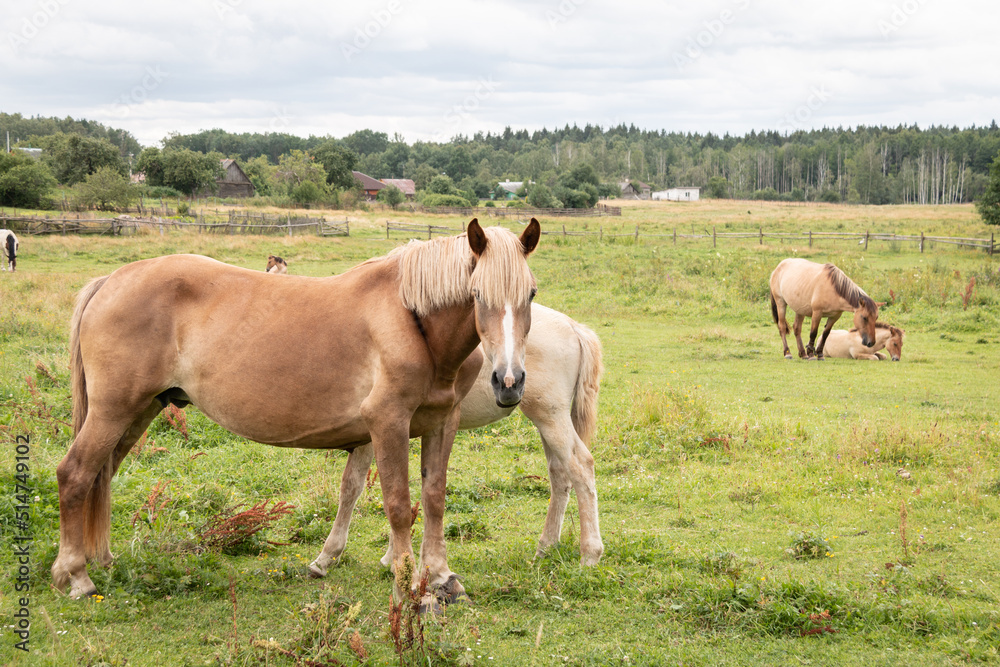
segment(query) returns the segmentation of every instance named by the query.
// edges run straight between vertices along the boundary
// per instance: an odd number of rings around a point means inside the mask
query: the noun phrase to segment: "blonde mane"
[[[483,255],[477,261],[472,253],[465,234],[426,241],[413,241],[389,253],[386,258],[399,258],[400,296],[405,306],[421,317],[433,311],[468,301],[476,294],[490,308],[503,308],[506,303],[517,303],[525,300],[536,283],[526,264],[520,240],[510,231],[498,226],[484,228],[488,243]]]

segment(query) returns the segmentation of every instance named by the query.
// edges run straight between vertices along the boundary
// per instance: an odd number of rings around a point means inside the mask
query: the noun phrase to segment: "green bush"
[[[431,193],[424,196],[422,204],[427,207],[467,207],[470,205],[467,199],[461,195],[447,194],[437,194]]]
[[[183,193],[169,186],[159,186],[139,185],[137,189],[138,194],[143,197],[153,199],[178,198],[184,197]]]
[[[37,162],[29,156],[18,151],[7,154],[0,152],[0,205],[27,208],[48,208],[52,205],[49,201],[50,193],[57,183],[50,171],[43,163]]]

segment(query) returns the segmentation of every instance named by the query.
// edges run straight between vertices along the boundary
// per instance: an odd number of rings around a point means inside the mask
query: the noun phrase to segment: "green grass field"
[[[1000,258],[951,247],[858,246],[856,241],[777,246],[748,241],[711,247],[711,242],[544,237],[530,262],[540,285],[537,300],[591,326],[603,340],[605,371],[594,451],[605,554],[597,568],[579,567],[576,501],[571,501],[561,546],[540,561],[532,561],[548,500],[547,468],[537,432],[522,416],[458,436],[451,463],[446,527],[451,564],[475,602],[423,620],[422,639],[397,656],[389,629],[390,576],[378,565],[389,535],[377,483],[360,500],[345,555],[324,581],[305,576],[330,528],[346,454],[268,448],[233,436],[188,407],[184,424],[159,417],[113,481],[112,569],[89,569],[104,599],[70,601],[48,588],[58,537],[57,465],[71,441],[67,333],[74,295],[87,281],[131,261],[176,252],[196,252],[261,271],[268,252],[287,258],[291,273],[319,276],[341,271],[406,240],[385,241],[385,218],[458,226],[460,219],[353,213],[351,238],[233,237],[175,232],[118,238],[23,238],[18,272],[0,274],[0,607],[7,627],[18,608],[15,436],[31,436],[30,654],[17,650],[12,632],[2,633],[0,664],[38,665],[474,664],[527,665],[793,664],[938,665],[1000,662],[1000,526],[1000,413],[996,399],[1000,361]],[[901,363],[785,361],[767,301],[767,276],[780,259],[794,255],[836,263],[885,306],[880,318],[907,330]],[[700,206],[633,204],[620,219],[565,220],[569,229],[615,224],[658,231],[682,225],[826,231],[883,231],[989,237],[970,207],[804,207],[708,201]],[[197,536],[209,518],[235,504],[289,502],[296,508],[255,541],[224,554],[199,548]],[[151,510],[146,502],[158,484],[162,492]]]

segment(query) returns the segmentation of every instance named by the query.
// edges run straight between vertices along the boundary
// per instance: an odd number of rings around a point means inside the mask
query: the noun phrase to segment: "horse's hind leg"
[[[783,346],[783,356],[787,359],[792,359],[787,340],[787,335],[789,331],[789,327],[786,317],[786,311],[787,305],[783,299],[774,297],[773,292],[771,297],[774,317],[779,331]]]
[[[563,521],[568,503],[570,486],[575,489],[580,517],[581,529],[580,541],[581,563],[586,566],[595,565],[600,559],[604,550],[600,529],[593,456],[577,434],[567,413],[564,419],[536,421],[542,440],[548,464],[551,493],[550,502],[542,534],[539,541],[536,558],[544,555],[545,551],[559,541]]]
[[[162,404],[158,401],[154,400],[140,416],[130,426],[118,441],[112,459],[112,477],[116,474],[122,462],[155,418],[162,410]],[[110,550],[110,540],[104,540],[102,551],[95,556],[96,562],[104,567],[109,567],[113,561],[113,556]]]
[[[60,508],[60,542],[59,553],[52,567],[53,583],[58,590],[65,590],[69,585],[71,597],[89,596],[97,592],[89,576],[86,567],[87,559],[94,558],[104,565],[110,564],[112,557],[108,545],[110,529],[110,480],[123,458],[159,410],[151,407],[131,422],[101,418],[91,412],[66,455],[57,467]]]
[[[801,335],[802,327],[804,323],[804,315],[796,314],[794,325],[794,333],[798,348],[799,357],[804,359],[808,358],[806,350],[803,345]]]
[[[320,554],[309,566],[310,576],[321,577],[326,575],[330,564],[341,556],[345,548],[350,524],[355,506],[365,487],[366,477],[374,457],[374,447],[370,443],[356,448],[350,452],[343,474],[340,489],[337,514],[329,535]],[[385,565],[391,564],[391,558]]]

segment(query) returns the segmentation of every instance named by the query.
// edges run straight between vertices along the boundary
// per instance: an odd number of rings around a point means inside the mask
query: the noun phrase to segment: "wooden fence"
[[[402,204],[397,210],[402,209],[420,213],[473,217],[510,219],[528,219],[532,217],[592,217],[621,216],[621,208],[600,204],[590,209],[553,208],[501,207],[426,207],[415,204],[408,205]],[[392,209],[386,205],[374,204],[375,209],[388,211]]]
[[[674,246],[680,240],[711,240],[713,247],[717,247],[719,240],[756,239],[761,246],[766,238],[781,241],[805,241],[809,247],[824,240],[838,240],[855,241],[867,250],[870,243],[885,242],[903,244],[914,244],[922,254],[929,244],[939,243],[974,249],[982,249],[990,256],[1000,251],[1000,245],[992,233],[989,238],[977,238],[918,235],[901,235],[889,233],[856,232],[852,233],[828,232],[771,233],[759,228],[757,232],[717,232],[715,227],[702,233],[679,233],[676,227],[670,233],[642,233],[638,224],[632,231],[605,232],[602,225],[597,231],[581,230],[567,230],[564,224],[560,229],[543,229],[542,234],[564,237],[593,237],[601,241],[614,238],[626,238],[638,242],[642,239],[671,239]],[[464,225],[460,228],[436,225],[426,225],[386,221],[386,239],[390,238],[390,232],[402,232],[413,238],[425,236],[429,239],[434,235],[454,235],[465,231]]]
[[[74,234],[79,235],[86,234],[109,235],[114,236],[131,233],[142,226],[153,224],[155,219],[143,220],[133,219],[125,217],[117,218],[55,218],[33,217],[14,217],[0,216],[0,226],[11,230],[21,235],[28,236],[62,234],[60,235]]]
[[[205,223],[203,216],[192,222],[160,218],[132,218],[128,216],[120,216],[113,218],[56,218],[34,217],[8,217],[0,215],[0,226],[28,236],[59,234],[96,234],[119,235],[132,233],[141,228],[158,230],[162,233],[167,229],[195,229],[200,233],[211,233],[232,235],[245,234],[271,235],[275,234],[312,233],[324,236],[350,236],[349,221],[327,221],[321,218],[297,217],[260,214],[249,217],[231,214],[228,222],[218,223]]]

